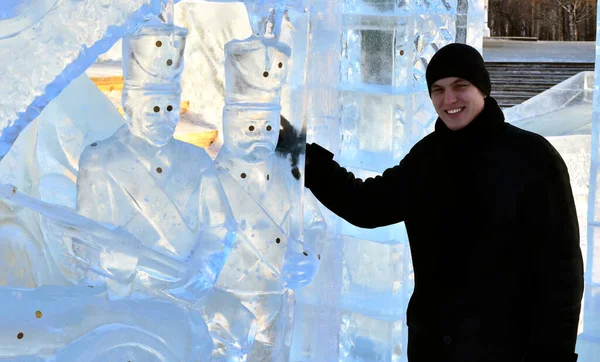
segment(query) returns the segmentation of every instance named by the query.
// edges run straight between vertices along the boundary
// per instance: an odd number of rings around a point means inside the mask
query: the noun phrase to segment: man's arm
[[[380,176],[363,180],[357,178],[333,160],[333,154],[315,143],[307,145],[306,154],[307,158],[305,176],[305,184],[322,204],[337,215],[356,226],[364,228],[374,228],[404,221],[406,217],[408,202],[407,198],[408,190],[410,154],[405,157],[399,165],[388,169]]]
[[[552,155],[549,161],[545,162],[542,173],[526,192],[527,207],[530,218],[530,225],[524,225],[530,229],[527,235],[531,242],[530,246],[533,276],[533,294],[535,303],[533,310],[532,331],[524,362],[544,362],[548,361],[567,362],[576,361],[575,347],[584,285],[583,278],[583,264],[580,246],[578,220],[566,165],[556,150],[549,145]]]

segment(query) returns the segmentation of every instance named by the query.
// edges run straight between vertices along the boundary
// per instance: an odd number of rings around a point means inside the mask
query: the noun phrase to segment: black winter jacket
[[[407,324],[409,328],[409,358],[413,361],[429,360],[488,361],[575,361],[578,356],[574,353],[583,288],[583,264],[579,241],[578,221],[566,166],[557,151],[542,137],[505,123],[503,114],[493,97],[486,97],[484,110],[468,126],[458,131],[449,130],[439,118],[433,132],[417,143],[398,165],[385,171],[382,176],[360,180],[335,162],[331,153],[316,144],[307,145],[306,185],[324,206],[354,225],[365,228],[374,228],[405,221],[414,268],[415,286],[407,311]]]

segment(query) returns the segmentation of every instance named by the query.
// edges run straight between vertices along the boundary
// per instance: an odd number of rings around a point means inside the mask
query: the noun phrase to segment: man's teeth
[[[451,114],[455,114],[461,111],[464,108],[458,108],[460,109],[448,110],[447,113]]]

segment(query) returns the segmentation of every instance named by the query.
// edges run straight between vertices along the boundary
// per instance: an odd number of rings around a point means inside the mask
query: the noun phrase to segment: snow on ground
[[[490,62],[589,62],[593,63],[595,60],[595,42],[568,42],[546,41],[518,41],[499,39],[485,38],[483,42],[483,56],[485,61]]]

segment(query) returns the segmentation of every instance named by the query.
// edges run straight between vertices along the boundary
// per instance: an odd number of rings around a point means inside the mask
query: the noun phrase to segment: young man
[[[323,204],[339,216],[359,227],[374,228],[404,221],[408,232],[415,275],[415,288],[407,310],[407,324],[409,328],[408,357],[410,362],[481,362],[488,361],[517,362],[576,362],[575,346],[583,287],[583,267],[577,219],[567,168],[557,151],[542,137],[507,124],[497,103],[490,95],[491,83],[481,55],[472,47],[461,44],[451,44],[437,51],[428,66],[426,76],[431,98],[439,117],[434,132],[418,142],[398,165],[385,171],[382,176],[360,180],[332,160],[333,154],[316,144],[307,145],[306,185]]]

